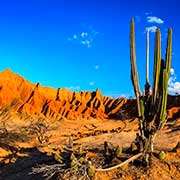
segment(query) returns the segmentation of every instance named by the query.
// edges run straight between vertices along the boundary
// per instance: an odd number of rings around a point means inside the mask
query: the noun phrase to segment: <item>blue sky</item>
[[[141,87],[143,87],[145,79],[145,29],[151,26],[150,41],[150,65],[153,66],[153,55],[154,29],[158,26],[161,30],[162,36],[163,58],[166,44],[167,28],[172,26],[173,30],[173,54],[171,86],[171,91],[177,90],[180,94],[180,73],[179,69],[180,65],[180,28],[179,21],[180,17],[179,4],[179,0],[153,0],[149,1],[137,0],[121,0],[49,0],[21,0],[5,1],[0,1],[0,71],[10,67],[15,72],[23,76],[34,83],[39,82],[43,85],[56,88],[61,87],[66,87],[71,90],[94,90],[99,87],[104,95],[117,96],[122,95],[131,96],[133,95],[130,77],[129,40],[129,34],[130,18],[135,17],[137,60]]]

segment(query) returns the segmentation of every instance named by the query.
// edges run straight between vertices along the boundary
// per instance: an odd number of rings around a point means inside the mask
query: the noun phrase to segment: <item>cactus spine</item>
[[[134,89],[134,91],[137,101],[137,105],[139,120],[139,125],[141,140],[140,144],[143,144],[144,159],[145,159],[147,163],[149,162],[153,148],[153,140],[155,135],[158,130],[162,128],[166,122],[167,118],[166,110],[168,90],[168,80],[170,72],[172,52],[172,29],[168,29],[168,36],[166,50],[165,63],[161,56],[161,36],[160,29],[156,29],[155,39],[154,60],[153,83],[152,90],[152,94],[150,94],[149,73],[149,32],[147,29],[146,42],[146,76],[145,93],[141,95],[140,89],[137,70],[136,61],[135,37],[134,19],[132,19],[130,29],[130,48],[131,70],[131,78]]]

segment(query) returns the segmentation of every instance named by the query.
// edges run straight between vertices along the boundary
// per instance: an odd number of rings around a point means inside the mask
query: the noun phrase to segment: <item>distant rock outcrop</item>
[[[0,107],[2,108],[6,106],[10,107],[11,109],[20,113],[25,113],[31,115],[43,115],[50,119],[59,119],[63,118],[70,119],[76,119],[83,118],[87,119],[91,117],[94,118],[111,118],[109,117],[117,118],[118,110],[128,101],[122,98],[118,99],[113,99],[102,95],[99,89],[93,92],[88,91],[74,92],[70,92],[64,88],[59,88],[56,90],[52,88],[48,87],[42,87],[39,83],[33,84],[26,80],[22,77],[17,74],[13,73],[10,69],[8,69],[0,73]]]
[[[98,88],[95,92],[86,91],[74,92],[69,92],[67,89],[63,88],[54,89],[49,87],[44,87],[39,84],[41,83],[33,84],[26,80],[22,77],[17,74],[13,73],[10,69],[8,69],[0,73],[0,108],[7,107],[11,109],[16,112],[28,114],[32,116],[36,115],[40,115],[50,119],[79,119],[98,118],[102,118],[124,119],[134,117],[137,115],[136,107],[136,103],[134,99],[118,98],[114,99],[110,97],[103,96]],[[169,96],[169,100],[168,111],[170,117],[173,118],[176,114],[180,112],[180,97],[175,97]],[[176,106],[174,108],[173,104]]]

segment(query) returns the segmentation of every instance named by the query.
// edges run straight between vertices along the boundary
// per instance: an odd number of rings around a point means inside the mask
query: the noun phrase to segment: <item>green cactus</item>
[[[121,146],[117,146],[115,153],[117,157],[121,157],[120,156],[122,153],[122,147]]]
[[[135,42],[134,23],[134,19],[131,20],[131,25],[130,40],[130,48],[131,52],[130,50],[131,62],[131,78],[134,88],[135,95],[138,97],[140,96],[140,89],[138,79],[138,74],[136,64],[136,57]],[[141,114],[140,112],[139,116]],[[140,110],[139,108],[139,110],[138,113]]]
[[[54,159],[60,163],[63,163],[64,162],[64,158],[62,157],[60,153],[56,153],[54,157],[56,158]]]
[[[89,160],[88,163],[88,176],[91,178],[93,178],[95,174],[95,168]]]
[[[165,152],[164,151],[160,151],[158,155],[158,156],[160,160],[164,160],[166,156]]]
[[[147,29],[146,36],[146,83],[149,84],[149,29]]]
[[[138,115],[140,119],[139,124],[140,128],[140,132],[143,137],[143,132],[141,131],[142,127],[142,114],[141,110],[142,108],[140,104],[141,104],[140,101],[140,95],[141,97],[139,82],[138,78],[138,74],[136,64],[136,57],[135,40],[135,35],[134,28],[135,30],[134,23],[134,19],[131,20],[130,37],[130,49],[131,65],[131,78],[134,89],[134,93],[135,93],[137,99],[137,103]]]
[[[168,37],[166,51],[166,68],[168,75],[168,77],[170,72],[171,66],[172,52],[172,30],[171,27],[168,31]]]
[[[166,107],[167,103],[168,87],[168,80],[170,72],[172,52],[172,29],[168,29],[168,35],[166,51],[165,62],[161,58],[161,36],[160,29],[156,29],[155,39],[154,60],[153,83],[152,90],[152,94],[150,94],[149,74],[149,32],[147,32],[146,41],[146,76],[145,93],[141,95],[138,77],[138,73],[136,65],[136,57],[135,40],[135,36],[134,19],[131,20],[130,35],[130,48],[131,70],[131,78],[134,89],[134,91],[137,101],[137,107],[139,119],[139,127],[141,139],[143,143],[144,149],[143,148],[145,162],[149,162],[153,148],[153,140],[157,131],[163,128],[163,127],[166,122],[167,118]]]
[[[154,63],[154,77],[153,82],[152,97],[152,106],[155,107],[156,105],[156,101],[158,97],[158,89],[160,76],[161,60],[161,39],[160,35],[161,37],[160,31],[158,28],[156,31],[155,44],[155,48]]]

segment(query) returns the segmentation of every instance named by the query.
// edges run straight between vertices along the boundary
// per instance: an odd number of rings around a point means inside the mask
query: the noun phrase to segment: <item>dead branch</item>
[[[100,169],[95,169],[95,171],[99,172],[103,172],[108,171],[121,167],[130,162],[133,161],[143,155],[143,153],[140,153],[128,159],[122,163],[112,167],[104,169],[98,168]]]

